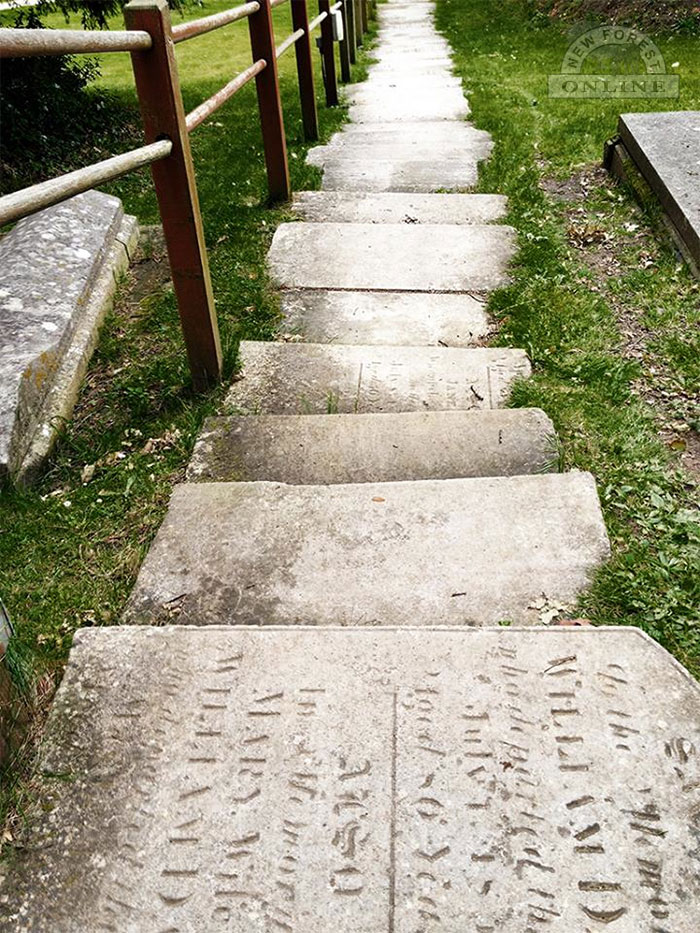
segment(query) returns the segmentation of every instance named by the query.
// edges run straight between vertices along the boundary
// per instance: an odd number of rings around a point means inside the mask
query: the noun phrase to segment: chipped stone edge
[[[27,441],[17,460],[9,463],[9,472],[17,484],[26,486],[36,481],[56,441],[60,426],[70,418],[90,360],[98,341],[100,329],[106,315],[113,305],[119,279],[126,271],[138,245],[140,233],[137,218],[124,214],[121,224],[94,280],[79,321],[54,377],[52,385],[43,401]]]

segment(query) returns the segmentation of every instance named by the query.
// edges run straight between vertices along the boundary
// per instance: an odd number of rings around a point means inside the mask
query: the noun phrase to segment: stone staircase
[[[557,473],[556,437],[544,411],[505,408],[513,382],[531,374],[525,351],[488,346],[487,292],[505,283],[516,245],[501,196],[465,194],[492,143],[464,120],[469,111],[427,2],[395,0],[380,7],[380,40],[369,80],[350,91],[352,123],[309,157],[324,169],[323,190],[296,196],[297,221],[278,228],[269,254],[270,271],[282,294],[285,340],[241,345],[241,373],[226,399],[226,414],[208,421],[138,578],[121,627],[79,632],[48,728],[42,769],[65,779],[42,787],[45,818],[6,880],[0,906],[12,930],[273,933],[531,933],[535,932],[696,933],[700,885],[687,860],[700,812],[700,774],[695,751],[700,695],[683,670],[638,631],[545,629],[537,625],[551,608],[572,605],[609,549],[594,480],[588,473]]]

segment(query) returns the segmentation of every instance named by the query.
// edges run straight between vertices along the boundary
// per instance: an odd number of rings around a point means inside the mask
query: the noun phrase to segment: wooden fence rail
[[[39,29],[0,29],[0,58],[130,51],[144,130],[145,146],[0,198],[0,227],[148,164],[151,168],[193,383],[198,391],[221,379],[221,349],[189,139],[189,134],[249,82],[255,78],[270,200],[288,200],[291,193],[277,59],[294,46],[305,139],[318,139],[318,126],[311,46],[312,31],[321,27],[320,45],[327,105],[338,104],[334,43],[339,38],[342,79],[350,80],[350,64],[368,26],[368,0],[318,0],[319,15],[310,22],[306,0],[254,0],[225,11],[172,26],[167,0],[131,0],[124,9],[126,31],[87,31]],[[199,36],[247,18],[253,63],[190,113],[185,116],[174,49],[175,44]],[[293,33],[276,45],[271,10],[287,2],[291,3]]]

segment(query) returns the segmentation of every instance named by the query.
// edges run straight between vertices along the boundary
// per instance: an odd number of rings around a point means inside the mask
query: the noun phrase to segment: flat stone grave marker
[[[700,690],[670,656],[638,630],[329,630],[254,628],[244,630],[112,628],[80,631],[49,722],[42,767],[49,775],[38,788],[45,819],[4,883],[0,920],[16,933],[123,931],[262,933],[417,933],[502,933],[697,932],[700,901],[698,859],[700,796]]]
[[[620,135],[625,146],[672,221],[696,269],[700,272],[700,111],[626,114],[620,117]]]
[[[268,264],[274,283],[283,288],[317,288],[366,290],[462,292],[493,289],[508,283],[507,267],[515,251],[515,233],[509,226],[452,224],[390,225],[336,223],[285,223],[277,227],[268,256]]]

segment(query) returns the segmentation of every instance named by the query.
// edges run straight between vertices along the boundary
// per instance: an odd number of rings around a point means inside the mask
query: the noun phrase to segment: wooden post
[[[361,48],[363,45],[363,30],[362,7],[363,0],[352,0],[354,7],[355,33],[356,37],[356,44],[357,48]]]
[[[347,25],[347,32],[350,63],[355,64],[357,59],[356,44],[355,6],[355,0],[345,0],[345,9]]]
[[[270,0],[259,0],[260,8],[248,18],[253,61],[264,60],[268,65],[256,78],[256,83],[259,109],[268,179],[268,188],[271,201],[289,200],[291,191],[285,134],[281,103]]]
[[[172,278],[194,386],[199,391],[221,379],[221,349],[198,198],[171,32],[170,15],[167,0],[133,0],[124,9],[128,29],[147,31],[152,37],[151,49],[130,53],[144,126],[145,139],[149,144],[166,137],[172,142],[172,153],[166,158],[156,162],[151,166],[168,253]]]
[[[363,34],[367,32],[369,28],[369,19],[368,0],[360,0],[361,13],[362,19],[362,28]]]
[[[291,0],[291,6],[293,30],[304,29],[304,35],[295,43],[296,60],[304,134],[306,140],[315,140],[319,139],[318,118],[315,94],[311,40],[308,28],[309,24],[307,0]]]
[[[348,20],[346,12],[347,0],[341,0],[341,5],[340,10],[343,26],[343,39],[339,43],[339,52],[341,71],[341,78],[343,82],[348,83],[351,79],[349,42],[348,31]]]
[[[335,106],[339,103],[336,72],[332,21],[330,12],[331,0],[319,0],[319,14],[324,12],[327,14],[321,25],[321,49],[322,55],[326,102],[327,106]]]

